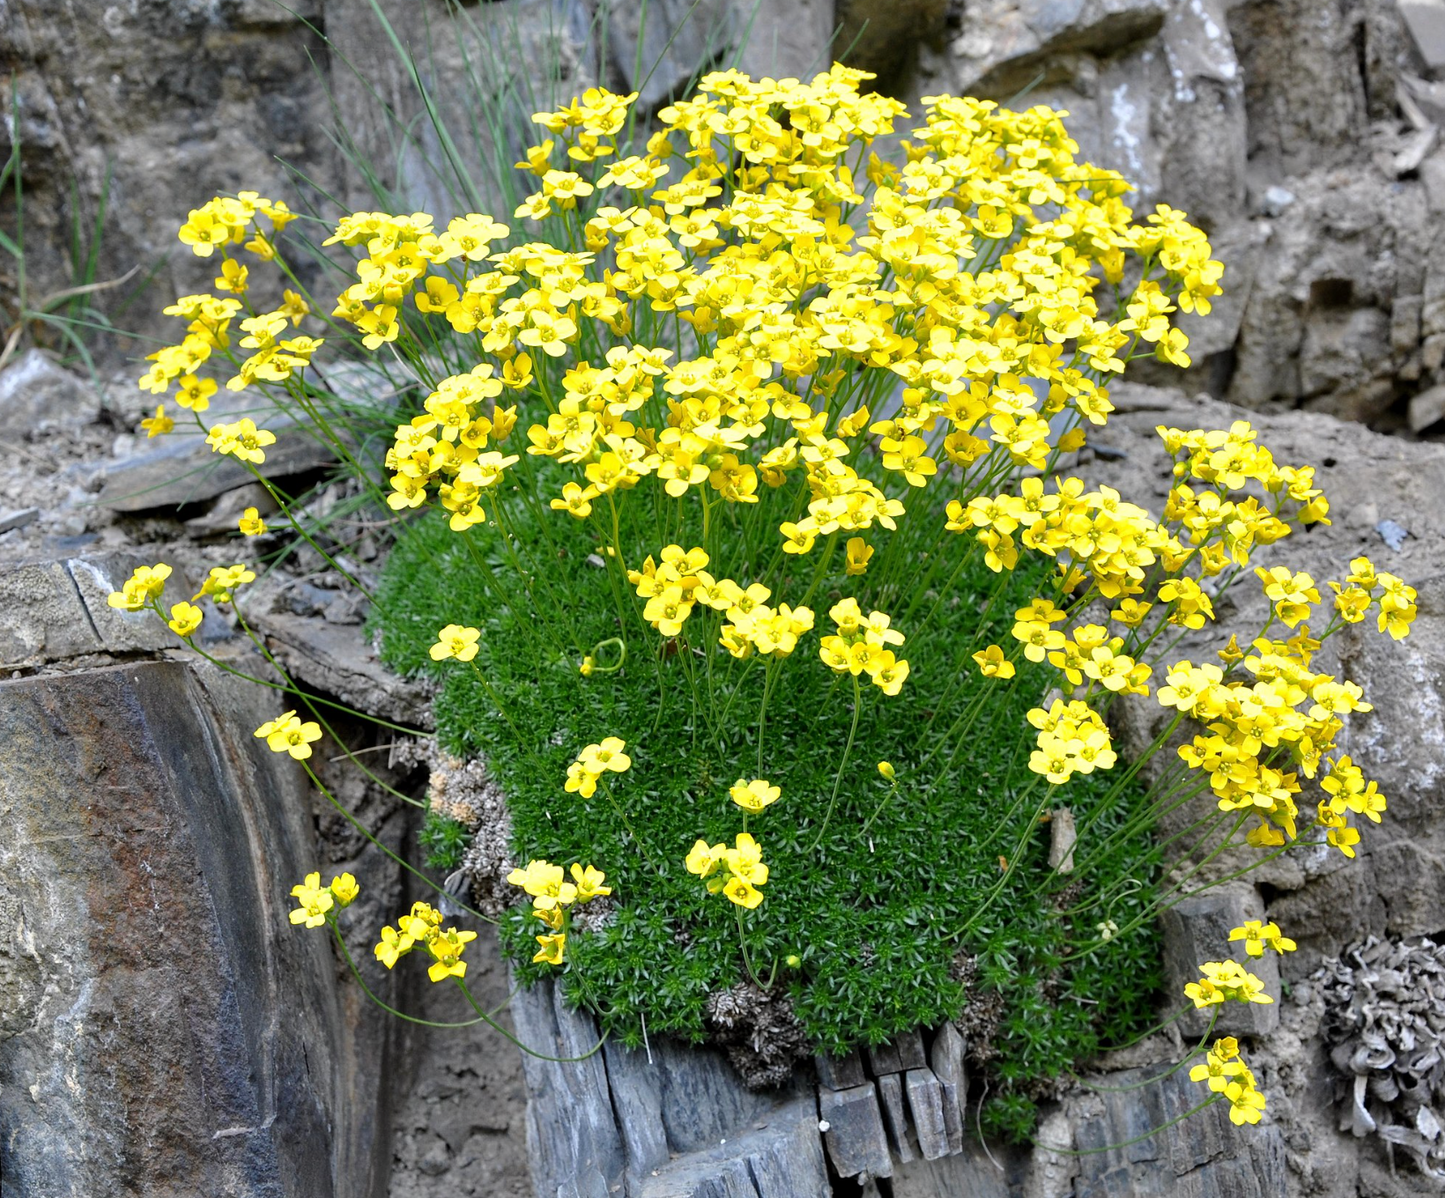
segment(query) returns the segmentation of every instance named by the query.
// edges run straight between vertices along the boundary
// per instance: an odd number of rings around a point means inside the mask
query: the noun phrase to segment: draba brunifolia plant
[[[516,165],[534,190],[510,217],[352,212],[323,241],[347,278],[338,298],[319,303],[287,260],[287,206],[244,191],[192,210],[179,239],[219,264],[215,291],[175,301],[185,338],[155,353],[140,385],[165,399],[147,425],[154,436],[188,417],[214,450],[250,465],[295,537],[313,540],[291,501],[259,469],[275,436],[248,416],[207,421],[221,387],[327,444],[402,527],[372,612],[392,662],[439,677],[438,728],[451,749],[484,754],[508,797],[522,904],[500,920],[503,943],[527,978],[557,970],[567,995],[630,1044],[650,1028],[702,1039],[707,996],[746,981],[786,999],[814,1047],[830,1052],[954,1017],[989,991],[1002,1009],[986,1031],[998,1129],[1026,1135],[1043,1080],[1148,1021],[1157,984],[1156,913],[1207,884],[1205,867],[1228,847],[1262,861],[1324,842],[1353,857],[1357,815],[1379,822],[1386,799],[1335,746],[1346,715],[1369,708],[1354,683],[1310,669],[1322,641],[1367,618],[1398,640],[1415,616],[1415,591],[1361,557],[1327,590],[1278,561],[1275,545],[1329,512],[1311,467],[1279,464],[1244,421],[1223,430],[1158,429],[1175,470],[1159,515],[1064,470],[1112,410],[1107,383],[1138,356],[1189,364],[1176,312],[1208,314],[1223,272],[1202,232],[1165,205],[1137,221],[1121,175],[1077,160],[1059,112],[939,95],[891,162],[874,150],[907,113],[898,101],[858,90],[868,74],[837,65],[806,83],[716,72],[641,130],[632,97],[597,89],[533,119],[546,134]],[[338,341],[406,378],[384,464],[364,455],[313,360]],[[414,948],[431,957],[430,978],[466,986],[465,932],[424,901],[380,933],[375,955],[389,968]],[[194,647],[201,595],[225,605],[250,570],[217,568],[196,597],[164,608],[165,565],[138,571],[112,603],[157,614]],[[1176,660],[1178,641],[1208,628],[1222,594],[1238,583],[1263,586],[1272,612],[1252,642],[1230,637],[1211,661]],[[1237,1123],[1259,1121],[1264,1101],[1234,1039],[1215,1038],[1192,1073]],[[1186,994],[1198,1008],[1271,1000],[1243,963],[1207,961]],[[1164,729],[1135,761],[1118,761],[1109,719],[1120,703],[1168,708]],[[308,876],[292,921],[333,927],[357,883]],[[288,711],[256,732],[305,766],[321,727]],[[1162,882],[1156,822],[1194,803],[1204,810],[1168,858],[1194,863]],[[1294,948],[1273,922],[1236,928],[1249,958]],[[1043,826],[1066,809],[1077,830],[1072,853],[1050,865]],[[280,272],[280,306],[253,307],[250,272]],[[239,533],[265,531],[253,509]]]

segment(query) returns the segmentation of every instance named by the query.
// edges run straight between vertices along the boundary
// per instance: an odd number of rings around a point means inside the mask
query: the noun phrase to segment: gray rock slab
[[[0,533],[6,532],[27,527],[40,515],[40,510],[37,506],[12,510],[0,515]]]
[[[631,1192],[638,1198],[822,1198],[830,1198],[831,1192],[813,1095],[799,1092],[776,1100],[766,1115],[751,1125],[706,1147],[690,1152],[647,1172]]]
[[[877,1046],[867,1047],[864,1051],[869,1070],[875,1077],[890,1073],[899,1073],[911,1068],[924,1067],[927,1063],[921,1034],[916,1030]]]
[[[289,888],[315,866],[317,856],[304,772],[253,739],[249,731],[271,711],[265,694],[205,667],[175,662],[143,662],[0,682],[0,1073],[0,1137],[5,1142],[5,1198],[106,1198],[187,1193],[259,1198],[296,1193],[334,1196],[377,1192],[379,1045],[372,1045],[361,1073],[348,1070],[351,1037],[328,933],[289,925]]]
[[[883,1120],[894,1156],[901,1162],[905,1163],[914,1159],[916,1155],[910,1140],[909,1127],[904,1097],[902,1074],[891,1073],[878,1078],[876,1084]]]
[[[0,666],[30,665],[102,651],[103,645],[65,563],[57,561],[13,566],[0,570]]]
[[[624,1142],[616,1124],[603,1054],[593,1051],[601,1037],[591,1017],[568,1008],[550,979],[516,993],[511,1005],[518,1039],[534,1052],[522,1055],[528,1093],[526,1127],[534,1186],[541,1195],[605,1196],[622,1191],[626,1159]],[[546,1060],[542,1057],[577,1058],[590,1053],[584,1060]]]
[[[40,350],[30,348],[0,371],[0,437],[18,439],[45,427],[77,427],[98,418],[101,405],[100,395],[86,382],[54,362]]]
[[[1437,69],[1445,65],[1445,4],[1438,0],[1399,0],[1399,10],[1422,56],[1430,68]]]
[[[109,466],[97,503],[116,512],[134,512],[170,508],[210,499],[256,481],[249,467],[232,457],[213,452],[202,437],[178,431],[163,438],[159,447]],[[257,418],[257,423],[275,433],[278,441],[265,449],[265,460],[257,468],[263,476],[275,479],[310,471],[336,461],[332,450],[295,422]]]
[[[181,643],[153,612],[133,613],[110,607],[107,596],[118,590],[138,566],[157,564],[155,559],[131,552],[116,553],[68,559],[65,565],[103,648],[112,653],[155,651],[176,647]],[[190,601],[198,589],[181,568],[173,568],[162,600],[165,610],[178,601]]]
[[[946,1023],[935,1032],[930,1050],[930,1062],[932,1070],[940,1085],[942,1110],[950,1153],[957,1153],[963,1149],[963,1113],[967,1098],[968,1083],[964,1061],[966,1042],[952,1023]]]
[[[1254,886],[1236,884],[1219,886],[1176,903],[1161,914],[1168,993],[1182,997],[1184,985],[1199,979],[1201,963],[1234,958],[1264,982],[1266,991],[1275,1001],[1269,1004],[1227,1002],[1216,1007],[1215,1036],[1258,1036],[1272,1033],[1279,1024],[1278,1006],[1281,998],[1277,957],[1269,949],[1261,959],[1250,958],[1244,953],[1242,943],[1228,941],[1229,930],[1251,919],[1258,920],[1265,918],[1263,905]],[[1212,1012],[1191,1007],[1178,1025],[1185,1038],[1199,1038],[1208,1026]]]
[[[824,1141],[828,1156],[840,1177],[855,1177],[865,1173],[872,1177],[892,1176],[893,1166],[884,1129],[877,1093],[871,1083],[840,1091],[822,1090],[819,1094],[819,1120],[827,1125]]]
[[[941,1085],[930,1069],[910,1069],[904,1076],[904,1087],[913,1124],[921,1154],[925,1159],[932,1160],[948,1155],[950,1151],[949,1137],[944,1114]]]
[[[862,1084],[866,1079],[858,1052],[855,1048],[843,1056],[835,1057],[816,1055],[814,1061],[819,1081],[824,1087],[835,1090],[845,1089]]]
[[[1110,1075],[1109,1085],[1130,1088],[1096,1093],[1072,1105],[1078,1173],[1072,1190],[1076,1198],[1163,1198],[1178,1194],[1196,1198],[1273,1198],[1286,1193],[1281,1129],[1271,1124],[1240,1128],[1229,1123],[1226,1104],[1216,1104],[1168,1127],[1164,1127],[1201,1103],[1203,1087],[1190,1081],[1185,1070],[1150,1082],[1151,1074],[1162,1074],[1167,1066],[1156,1066]]]
[[[252,625],[265,637],[268,648],[294,677],[348,705],[388,719],[426,729],[434,727],[430,706],[431,690],[425,682],[401,678],[382,665],[359,625],[335,623],[318,617],[302,617],[281,613],[255,614]]]

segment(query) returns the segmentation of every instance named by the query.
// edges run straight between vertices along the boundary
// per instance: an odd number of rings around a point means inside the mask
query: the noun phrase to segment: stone
[[[46,428],[75,428],[95,420],[99,416],[101,404],[99,395],[81,379],[57,364],[39,349],[28,349],[0,371],[0,438],[21,439]]]
[[[905,1163],[914,1159],[915,1155],[909,1132],[909,1125],[904,1102],[902,1074],[890,1073],[879,1077],[876,1082],[879,1101],[893,1154],[896,1159]]]
[[[1286,1193],[1283,1138],[1278,1126],[1267,1124],[1240,1129],[1229,1122],[1226,1104],[1217,1103],[1165,1128],[1200,1103],[1200,1085],[1189,1080],[1187,1069],[1150,1080],[1167,1067],[1157,1066],[1109,1075],[1112,1089],[1068,1100],[1065,1108],[1073,1127],[1078,1172],[1072,1191],[1075,1198],[1167,1198],[1172,1195],[1229,1195],[1233,1198],[1275,1198]]]
[[[880,1045],[866,1047],[864,1051],[868,1069],[876,1078],[891,1073],[899,1073],[911,1068],[924,1067],[926,1061],[921,1034],[916,1030],[910,1033],[900,1035]]]
[[[27,527],[40,515],[40,509],[36,507],[29,507],[13,510],[0,514],[0,533],[6,532]]]
[[[828,1157],[837,1173],[842,1177],[850,1178],[865,1174],[871,1178],[893,1176],[893,1165],[886,1138],[877,1093],[873,1085],[868,1083],[841,1091],[822,1090],[819,1095],[819,1119],[828,1124],[824,1142]]]
[[[133,456],[109,467],[105,482],[95,501],[113,511],[126,513],[178,507],[215,498],[229,491],[253,485],[256,478],[247,465],[230,456],[215,454],[199,436],[172,435],[154,450]],[[259,422],[276,434],[277,442],[265,450],[265,461],[256,467],[267,479],[281,479],[319,469],[336,461],[333,451],[289,418]]]
[[[1263,958],[1247,958],[1239,944],[1228,941],[1229,932],[1246,921],[1266,918],[1263,904],[1253,885],[1223,884],[1173,903],[1161,913],[1168,994],[1183,994],[1183,986],[1200,978],[1199,967],[1205,961],[1238,960],[1265,983],[1264,989],[1275,1001],[1269,1004],[1226,1003],[1212,1009],[1196,1010],[1191,1006],[1178,1024],[1185,1039],[1198,1039],[1210,1025],[1210,1015],[1217,1013],[1213,1026],[1214,1036],[1266,1036],[1278,1027],[1280,994],[1278,965],[1275,955],[1267,950]]]
[[[950,1145],[943,1109],[942,1090],[939,1081],[928,1068],[915,1068],[904,1074],[908,1105],[921,1154],[926,1160],[933,1160],[950,1154]]]
[[[1012,1183],[1016,1170],[1015,1155],[997,1144],[986,1148],[975,1141],[963,1153],[933,1160],[919,1159],[897,1166],[892,1181],[892,1198],[1013,1198],[1016,1192]]]
[[[1439,384],[1416,394],[1410,398],[1408,409],[1408,423],[1412,432],[1420,433],[1445,418],[1445,384]]]
[[[610,1041],[587,1061],[553,1062],[524,1057],[529,1097],[527,1123],[535,1186],[540,1194],[628,1194],[636,1198],[826,1198],[829,1193],[815,1097],[807,1089],[794,1086],[768,1093],[749,1090],[719,1050],[656,1037],[641,1050],[628,1050]],[[559,992],[549,981],[521,991],[513,1002],[519,1038],[537,1052],[570,1057],[587,1052],[599,1037],[591,1016],[566,1008]]]
[[[305,773],[254,740],[249,729],[274,712],[266,694],[199,664],[140,662],[0,682],[0,1119],[7,1198],[112,1198],[180,1193],[360,1195],[379,1192],[385,1160],[378,1152],[380,1043],[354,1059],[329,934],[290,926],[288,888],[316,864]]]
[[[940,1084],[943,1115],[950,1153],[956,1153],[963,1150],[963,1117],[967,1102],[968,1082],[964,1062],[966,1046],[963,1036],[951,1023],[946,1023],[935,1033],[930,1054],[930,1065]]]
[[[1445,3],[1440,0],[1398,0],[1399,9],[1421,55],[1431,69],[1445,68]]]
[[[65,566],[104,650],[110,653],[152,652],[179,647],[178,639],[153,612],[132,613],[108,606],[108,596],[119,589],[138,566],[156,564],[131,550],[91,557],[72,558],[66,561]],[[164,602],[168,604],[191,597],[199,588],[190,584],[183,569],[173,567]]]
[[[268,648],[295,678],[355,709],[427,730],[434,726],[430,709],[430,689],[423,681],[403,679],[385,668],[359,625],[334,622],[320,617],[304,617],[277,612],[251,614],[252,626],[264,636]]]
[[[48,562],[29,565],[16,565],[0,570],[0,664],[10,668],[99,652],[104,648],[74,582],[62,562]]]
[[[534,1185],[539,1195],[573,1195],[603,1198],[623,1187],[627,1152],[615,1120],[603,1055],[597,1050],[601,1037],[591,1016],[569,1009],[550,980],[519,990],[511,1003],[518,1039],[533,1051],[522,1057],[529,1096],[526,1125]],[[535,1053],[568,1060],[550,1061]]]
[[[865,1075],[857,1049],[853,1049],[841,1057],[815,1055],[814,1062],[820,1084],[828,1089],[841,1090],[860,1085],[865,1081]]]

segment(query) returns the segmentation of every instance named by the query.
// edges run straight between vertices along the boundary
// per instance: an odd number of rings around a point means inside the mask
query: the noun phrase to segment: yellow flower
[[[181,638],[189,638],[202,623],[203,613],[200,608],[184,601],[172,605],[168,625]]]
[[[778,799],[780,794],[780,788],[772,785],[763,779],[754,779],[750,781],[739,779],[729,790],[731,800],[744,810],[754,814],[759,813]]]
[[[1232,928],[1227,939],[1232,942],[1243,939],[1247,955],[1258,958],[1263,956],[1266,945],[1281,955],[1297,948],[1294,941],[1283,936],[1278,926],[1274,922],[1246,921],[1241,927]]]
[[[877,769],[879,773],[885,780],[892,781],[895,779],[895,769],[891,763],[887,761],[881,761],[877,763]]]
[[[166,579],[173,573],[170,566],[163,564],[149,567],[137,567],[130,578],[123,585],[120,591],[110,593],[107,600],[110,607],[132,612],[140,611],[161,597]]]
[[[761,904],[764,896],[754,885],[737,875],[729,877],[723,888],[722,892],[730,901],[739,906],[749,909],[755,908]]]
[[[243,461],[258,464],[265,462],[263,447],[273,444],[277,438],[270,431],[258,428],[249,417],[229,424],[219,423],[211,427],[207,435],[207,445],[215,452],[234,456]]]
[[[1263,992],[1264,982],[1231,959],[1221,962],[1206,962],[1200,967],[1202,976],[1199,981],[1187,984],[1184,988],[1185,994],[1193,1000],[1197,1009],[1232,1001],[1261,1004],[1273,1003],[1273,999]]]
[[[255,574],[242,563],[231,567],[216,567],[211,569],[207,579],[203,584],[201,591],[192,597],[193,600],[210,594],[217,603],[231,603],[233,588],[255,580]]]
[[[313,872],[307,875],[303,883],[293,886],[290,894],[302,904],[290,912],[290,921],[293,925],[304,924],[309,928],[321,926],[325,923],[327,914],[333,908],[334,896],[330,889],[320,887],[320,872]]]
[[[320,739],[323,734],[317,722],[303,722],[294,716],[282,725],[269,733],[266,737],[268,747],[275,753],[288,753],[293,759],[304,760],[312,756],[311,744]]]
[[[400,957],[409,953],[415,944],[415,940],[410,934],[385,925],[380,932],[380,941],[374,948],[374,956],[389,969],[393,968]]]
[[[203,379],[193,374],[187,374],[177,379],[178,389],[174,397],[177,404],[181,407],[198,413],[206,411],[210,405],[210,398],[218,390],[218,384],[212,379]]]
[[[459,931],[455,928],[450,928],[444,933],[439,933],[426,942],[435,962],[429,967],[428,976],[433,983],[439,982],[449,977],[465,978],[467,963],[461,959],[465,946],[478,936],[475,931]]]
[[[246,536],[258,536],[267,532],[267,526],[256,507],[248,507],[238,521],[239,531]]]
[[[451,624],[446,626],[438,632],[438,642],[430,647],[429,653],[432,660],[439,661],[451,658],[464,662],[470,661],[477,655],[480,629]]]
[[[343,873],[332,879],[330,886],[330,890],[339,907],[344,908],[348,906],[358,897],[360,889],[358,882],[351,873]]]
[[[865,573],[874,551],[861,537],[852,537],[847,541],[846,550],[846,573],[851,576],[861,575]]]
[[[156,409],[154,416],[141,420],[140,427],[146,430],[148,439],[171,432],[175,426],[173,420],[165,414],[164,404],[159,404]]]
[[[541,947],[531,960],[535,963],[545,963],[559,967],[565,963],[565,953],[566,937],[565,933],[556,933],[549,935],[540,935],[535,938]]]
[[[605,874],[591,865],[584,866],[574,862],[570,867],[570,872],[573,879],[577,901],[584,903],[596,897],[606,896],[612,894],[612,889],[604,884]]]
[[[723,860],[727,850],[725,844],[708,845],[704,839],[698,839],[686,857],[685,866],[688,872],[704,878],[709,877]]]
[[[1016,672],[1014,664],[1007,660],[1001,647],[997,645],[991,645],[983,650],[975,653],[971,656],[985,677],[994,677],[1004,680],[1014,677]]]
[[[596,777],[605,772],[625,772],[630,768],[631,758],[624,752],[625,742],[618,737],[607,737],[599,744],[588,745],[578,757],[577,762],[586,772]]]

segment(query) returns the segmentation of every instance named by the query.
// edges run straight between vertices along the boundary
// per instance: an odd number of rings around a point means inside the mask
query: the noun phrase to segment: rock
[[[286,919],[289,887],[317,863],[304,773],[267,750],[248,731],[272,712],[262,693],[198,664],[145,662],[0,682],[0,1095],[6,1198],[115,1198],[183,1193],[268,1196],[302,1191],[317,1195],[373,1194],[378,1188],[378,1058],[353,1060],[327,932],[292,928]]]
[[[686,1046],[660,1036],[644,1050],[630,1051],[611,1043],[585,1061],[560,1063],[524,1056],[529,1095],[527,1123],[535,1186],[539,1194],[627,1194],[639,1198],[707,1198],[718,1193],[737,1198],[826,1198],[828,1187],[813,1095],[797,1088],[766,1094],[748,1090],[718,1050]],[[566,1008],[557,989],[547,982],[519,992],[513,1004],[519,1038],[533,1049],[555,1056],[579,1056],[599,1039],[592,1018]]]
[[[10,511],[0,515],[0,533],[6,532],[27,527],[40,515],[40,509],[34,506]]]
[[[904,1101],[902,1075],[898,1073],[889,1073],[881,1076],[876,1081],[879,1102],[894,1158],[905,1163],[915,1158]]]
[[[528,1089],[527,1134],[534,1186],[539,1195],[597,1195],[602,1198],[622,1187],[627,1154],[614,1118],[603,1057],[595,1051],[601,1038],[591,1018],[567,1008],[550,982],[519,990],[511,1005],[518,1039],[536,1052],[552,1057],[575,1058],[591,1053],[585,1060],[552,1061],[524,1053],[523,1062]]]
[[[39,349],[30,349],[8,364],[0,374],[0,437],[23,440],[38,431],[54,428],[76,428],[97,419],[101,405],[99,395],[83,381],[54,362]]]
[[[881,90],[894,95],[912,72],[921,44],[941,43],[945,35],[949,6],[945,0],[835,0],[835,16],[830,22],[836,29],[833,56],[843,58],[848,64],[876,73]]]
[[[876,1078],[891,1073],[899,1073],[911,1068],[923,1067],[926,1063],[921,1034],[915,1031],[879,1045],[866,1047],[864,1051],[869,1070]]]
[[[927,1160],[934,1160],[949,1154],[950,1148],[943,1107],[941,1087],[938,1080],[928,1068],[910,1069],[904,1076],[908,1105],[921,1154]]]
[[[832,1057],[821,1055],[815,1056],[814,1061],[820,1084],[829,1089],[840,1090],[863,1084],[865,1077],[861,1061],[856,1049],[840,1057]]]
[[[1398,0],[1399,9],[1422,57],[1431,69],[1445,68],[1445,4],[1440,0]]]
[[[957,1153],[963,1149],[963,1117],[967,1102],[968,1082],[964,1062],[966,1045],[963,1037],[951,1023],[945,1023],[935,1034],[930,1055],[931,1068],[940,1083],[942,1109],[950,1153]]]
[[[139,565],[156,563],[131,551],[37,563],[0,566],[0,666],[37,666],[89,654],[151,652],[178,646],[179,642],[152,612],[131,613],[109,607],[107,599]],[[182,570],[172,575],[168,600],[187,598],[194,592]]]
[[[1136,1070],[1110,1075],[1109,1084],[1127,1089],[1102,1091],[1066,1101],[1065,1109],[1074,1128],[1078,1174],[1072,1191],[1076,1198],[1167,1198],[1172,1195],[1230,1195],[1239,1198],[1276,1198],[1287,1193],[1283,1138],[1275,1125],[1235,1128],[1226,1116],[1226,1104],[1218,1103],[1167,1128],[1163,1127],[1203,1102],[1204,1087],[1189,1080],[1186,1069],[1151,1082],[1151,1070]]]
[[[966,6],[960,31],[952,46],[961,70],[960,81],[966,91],[994,94],[1027,84],[1029,71],[1036,72],[1045,56],[1072,53],[1114,53],[1160,31],[1170,7],[1165,0],[1051,0],[1028,2],[1021,0],[986,0]]]
[[[254,507],[261,518],[269,517],[278,510],[278,506],[269,491],[260,482],[250,482],[220,495],[204,514],[186,521],[186,528],[193,535],[201,536],[236,532],[239,520],[247,509]]]
[[[1422,432],[1445,418],[1445,384],[1439,384],[1411,397],[1408,408],[1408,423],[1412,432]]]
[[[838,1174],[846,1178],[866,1175],[871,1178],[892,1176],[893,1166],[884,1129],[877,1093],[871,1082],[841,1091],[822,1090],[819,1095],[819,1112],[821,1120],[829,1125],[823,1137],[828,1156]]]
[[[159,447],[110,466],[97,503],[116,512],[134,512],[177,507],[207,500],[236,489],[255,485],[255,476],[246,465],[229,456],[214,453],[200,436],[174,434],[167,436]],[[276,434],[277,442],[265,450],[265,461],[256,468],[268,479],[281,479],[315,470],[335,461],[335,454],[308,429],[287,418],[259,422]]]
[[[1279,968],[1274,954],[1268,950],[1259,960],[1245,956],[1241,943],[1228,941],[1229,932],[1246,921],[1265,919],[1264,907],[1253,885],[1219,885],[1167,907],[1161,914],[1167,980],[1165,989],[1173,1001],[1183,1001],[1183,986],[1198,979],[1202,962],[1235,959],[1264,982],[1264,990],[1274,1001],[1269,1004],[1226,1003],[1212,1009],[1196,1010],[1192,1006],[1178,1024],[1185,1038],[1197,1040],[1207,1029],[1214,1013],[1213,1036],[1264,1036],[1274,1031],[1279,1021]]]
[[[303,617],[277,612],[252,614],[253,626],[264,635],[268,648],[293,677],[355,709],[427,730],[434,726],[430,709],[430,689],[424,682],[400,678],[382,666],[359,625],[336,622],[319,617]]]
[[[1016,1155],[996,1144],[987,1149],[974,1140],[963,1153],[934,1160],[917,1159],[897,1167],[892,1180],[892,1198],[954,1198],[965,1194],[969,1198],[1012,1198],[1016,1191],[1013,1183],[1017,1168]]]

